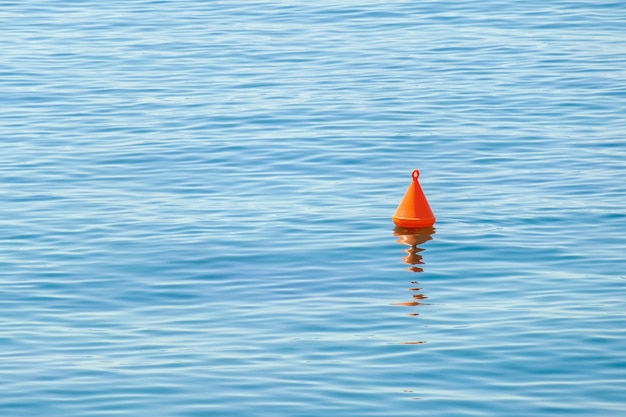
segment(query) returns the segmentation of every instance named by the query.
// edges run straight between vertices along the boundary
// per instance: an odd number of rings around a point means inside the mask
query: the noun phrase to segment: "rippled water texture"
[[[593,1],[214,1],[78,1],[26,0],[0,4],[1,61],[0,164],[0,416],[546,416],[551,415],[626,416],[626,260],[626,30],[626,7],[623,2]],[[390,219],[416,168],[437,220],[435,229],[409,233],[394,229]]]

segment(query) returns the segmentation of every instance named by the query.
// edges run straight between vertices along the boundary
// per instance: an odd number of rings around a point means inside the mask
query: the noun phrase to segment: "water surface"
[[[278,1],[33,1],[4,3],[1,8],[0,117],[0,342],[0,413],[4,416],[94,416],[117,415],[186,416],[520,416],[539,415],[622,416],[626,413],[626,318],[623,305],[626,288],[626,185],[626,70],[626,8],[621,2],[403,1],[330,2]],[[409,233],[394,229],[390,218],[416,169],[437,219],[435,229]]]

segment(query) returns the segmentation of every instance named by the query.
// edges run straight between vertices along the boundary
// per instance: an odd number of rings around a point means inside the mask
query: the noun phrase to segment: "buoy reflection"
[[[411,265],[405,269],[415,273],[421,273],[424,271],[422,267],[417,265],[424,265],[422,253],[425,250],[419,246],[433,239],[436,230],[432,227],[417,229],[406,229],[395,226],[393,235],[398,238],[396,242],[409,247],[403,251],[407,254],[402,259],[405,264]],[[425,294],[421,292],[422,288],[416,280],[410,282],[411,286],[407,288],[411,295],[411,300],[393,303],[394,306],[411,307],[418,307],[425,304],[424,300],[428,298]],[[426,343],[422,340],[401,342],[401,344],[410,345],[416,345]],[[414,317],[420,314],[416,312],[411,312],[406,315]]]
[[[433,239],[433,234],[435,234],[435,229],[432,227],[417,229],[406,229],[395,226],[393,234],[398,237],[397,242],[409,247],[403,251],[407,254],[402,259],[405,264],[411,265],[405,269],[415,273],[421,273],[424,271],[422,267],[417,265],[424,265],[422,253],[425,250],[419,246]],[[413,286],[419,282],[415,281],[411,281],[412,287],[406,289],[411,292],[411,300],[392,304],[398,306],[414,307],[425,304],[424,300],[428,298],[425,294],[421,293],[422,287]],[[408,315],[414,316],[418,315],[418,313],[412,313]]]

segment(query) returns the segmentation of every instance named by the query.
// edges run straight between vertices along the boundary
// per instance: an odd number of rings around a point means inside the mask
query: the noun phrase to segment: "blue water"
[[[614,1],[339,1],[74,1],[32,0],[0,4],[0,312],[0,416],[32,416],[625,416],[626,411],[626,3]],[[416,169],[437,220],[435,229],[405,234],[395,230],[390,218]]]

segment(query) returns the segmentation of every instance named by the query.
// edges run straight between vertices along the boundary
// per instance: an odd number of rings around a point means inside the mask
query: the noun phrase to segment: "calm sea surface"
[[[521,416],[625,416],[626,409],[626,4],[622,1],[303,1],[94,1],[0,1],[0,415],[5,416]],[[420,181],[438,220],[434,229],[405,234],[395,230],[390,218],[410,181],[413,168],[421,169]]]

